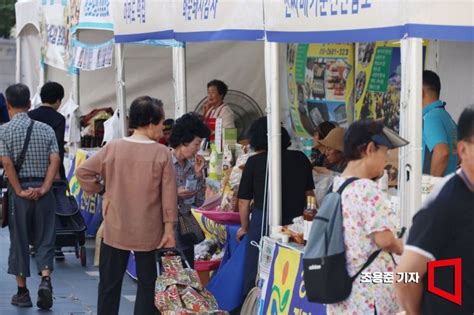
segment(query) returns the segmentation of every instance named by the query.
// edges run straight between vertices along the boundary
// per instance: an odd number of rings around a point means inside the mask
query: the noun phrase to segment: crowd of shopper
[[[336,191],[348,178],[357,178],[342,193],[341,202],[348,274],[354,276],[375,250],[382,249],[381,253],[365,271],[369,273],[380,272],[417,272],[424,281],[417,283],[398,283],[394,286],[354,281],[351,295],[343,302],[327,305],[327,314],[394,314],[405,309],[408,314],[473,314],[474,216],[472,210],[474,199],[474,106],[466,107],[456,126],[439,99],[441,87],[439,77],[431,71],[424,71],[423,79],[423,171],[434,176],[447,175],[413,219],[407,243],[395,236],[398,229],[397,216],[387,205],[386,196],[376,181],[383,175],[388,150],[407,144],[378,121],[357,121],[345,129],[330,121],[320,124],[313,135],[315,145],[310,160],[302,152],[290,150],[291,139],[287,130],[282,127],[282,225],[291,224],[294,218],[302,215],[307,196],[315,196],[314,174],[331,176],[331,190]],[[232,109],[223,102],[228,89],[224,81],[214,80],[208,83],[208,100],[201,113],[188,113],[175,120],[166,120],[162,101],[148,96],[138,97],[130,104],[128,120],[133,135],[111,141],[79,166],[75,174],[84,192],[103,194],[103,239],[100,250],[98,301],[98,314],[118,314],[122,283],[130,252],[134,251],[138,278],[135,314],[155,314],[156,248],[179,248],[193,267],[195,243],[181,235],[177,222],[192,215],[191,208],[204,204],[206,186],[204,170],[206,164],[199,152],[203,140],[212,137],[212,128],[217,118],[222,118],[225,128],[234,127]],[[32,302],[26,280],[30,275],[29,246],[35,247],[37,270],[42,279],[38,289],[37,306],[42,309],[51,309],[53,302],[51,276],[54,266],[55,238],[55,199],[51,190],[54,180],[64,180],[64,119],[57,111],[64,96],[64,89],[57,83],[47,82],[41,91],[43,103],[38,109],[28,112],[31,106],[29,89],[21,83],[10,86],[5,93],[7,107],[11,120],[0,127],[0,156],[8,181],[10,252],[8,272],[16,277],[18,289],[11,302],[18,307],[31,307]],[[241,224],[236,237],[248,243],[243,276],[242,301],[256,283],[259,249],[249,244],[260,241],[268,207],[268,142],[267,117],[255,120],[249,131],[250,146],[256,153],[247,160],[237,193]],[[451,303],[426,290],[427,262],[447,259],[462,259],[462,298],[459,304]],[[446,288],[452,284],[452,272],[437,273],[437,285]],[[393,255],[402,255],[399,266]]]

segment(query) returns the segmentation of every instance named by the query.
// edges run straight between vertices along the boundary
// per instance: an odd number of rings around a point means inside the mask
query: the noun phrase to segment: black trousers
[[[244,281],[242,295],[243,293],[242,300],[243,302],[250,291],[255,285],[257,276],[257,272],[259,260],[259,249],[256,247],[250,244],[250,242],[254,241],[259,244],[261,237],[262,224],[263,216],[263,211],[258,209],[253,208],[251,214],[252,214],[247,235],[247,240],[248,242],[246,254],[246,259],[244,263]]]
[[[118,249],[110,246],[102,242],[100,254],[100,263],[99,267],[100,277],[98,297],[98,306],[97,315],[118,315],[121,295],[123,277],[127,267],[130,251]],[[148,252],[134,252],[138,279],[137,292],[134,313],[136,315],[151,315],[159,314],[154,304],[154,297],[155,283],[157,275],[156,260],[156,250]]]

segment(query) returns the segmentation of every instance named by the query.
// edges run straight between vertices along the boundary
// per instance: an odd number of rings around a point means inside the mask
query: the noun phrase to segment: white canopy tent
[[[146,7],[139,1],[111,0],[115,43],[126,43],[147,40],[173,39],[189,42],[224,40],[239,41],[253,41],[266,37],[265,50],[265,73],[267,85],[267,113],[271,122],[269,126],[270,154],[272,158],[270,170],[271,178],[281,178],[280,145],[279,72],[278,42],[323,43],[379,41],[384,40],[401,40],[402,54],[402,79],[401,133],[411,144],[401,151],[400,159],[403,224],[408,226],[413,213],[420,207],[421,183],[421,103],[422,38],[431,39],[474,42],[474,8],[471,0],[435,1],[424,0],[412,1],[408,0],[310,1],[297,2],[291,1],[257,0],[245,1],[232,0],[208,1],[148,1]],[[271,180],[271,199],[272,225],[279,225],[281,216],[281,181]],[[183,74],[183,51],[176,51],[176,63],[181,70],[175,72]],[[180,80],[181,100],[185,98],[184,75]],[[216,57],[210,49],[208,56]]]
[[[358,42],[385,40],[401,40],[402,70],[401,123],[401,135],[411,142],[400,151],[400,170],[401,174],[400,189],[402,216],[402,225],[409,226],[413,214],[421,207],[421,134],[422,124],[421,87],[423,63],[422,58],[422,39],[432,39],[474,42],[474,4],[471,0],[437,1],[422,0],[412,1],[379,0],[308,2],[300,5],[292,1],[280,1],[264,0],[266,40],[277,42]],[[275,219],[272,224],[280,224]],[[277,136],[272,141],[279,141]]]

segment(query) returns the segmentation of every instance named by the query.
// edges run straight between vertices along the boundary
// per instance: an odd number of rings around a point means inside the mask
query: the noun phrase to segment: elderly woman
[[[347,269],[350,276],[354,276],[361,268],[373,252],[382,249],[382,253],[363,271],[371,274],[375,272],[393,272],[395,268],[394,259],[388,254],[393,253],[400,255],[403,251],[403,244],[401,240],[396,238],[394,234],[397,227],[395,223],[397,218],[395,214],[388,208],[381,190],[374,179],[382,176],[387,157],[388,150],[405,145],[408,143],[390,130],[384,127],[381,122],[369,121],[360,121],[352,124],[349,128],[345,137],[344,148],[345,157],[350,161],[341,176],[334,179],[333,191],[337,191],[348,178],[358,178],[344,189],[341,196],[341,202],[343,214],[344,240],[346,251]],[[343,302],[327,305],[327,314],[395,314],[399,309],[395,295],[394,287],[390,285],[367,283],[361,283],[360,278],[355,278],[350,296]]]
[[[88,193],[96,193],[105,192],[103,201],[104,235],[103,243],[101,247],[99,268],[100,276],[97,314],[102,315],[113,315],[119,313],[120,297],[123,277],[129,257],[130,251],[134,250],[138,279],[138,286],[134,314],[140,315],[155,314],[154,291],[157,274],[155,250],[159,247],[175,247],[174,225],[177,219],[177,188],[171,153],[166,147],[156,142],[160,137],[163,127],[164,113],[161,101],[143,95],[132,102],[129,112],[129,126],[134,130],[132,136],[111,141],[97,153],[81,164],[77,170],[77,178],[83,190]]]
[[[329,133],[333,129],[337,126],[333,123],[328,121],[324,121],[316,127],[313,133],[313,140],[314,146],[311,153],[311,160],[312,166],[316,166],[320,167],[325,166],[327,162],[326,157],[322,151],[322,147],[319,143],[319,141],[324,139]]]
[[[238,204],[241,221],[241,227],[238,231],[236,238],[240,239],[247,233],[247,242],[260,242],[262,221],[264,216],[266,172],[268,143],[267,130],[267,117],[261,117],[250,127],[250,144],[257,154],[249,158],[243,171],[238,194]],[[293,218],[301,216],[306,205],[306,195],[314,196],[314,185],[310,161],[302,152],[289,150],[290,138],[286,129],[282,127],[281,145],[282,149],[282,192],[282,225],[291,224]],[[258,254],[258,249],[248,244],[244,271],[245,277],[243,293],[244,298],[254,285],[257,274]],[[250,206],[252,199],[253,203],[252,209]]]
[[[202,139],[209,137],[210,132],[206,125],[202,122],[199,116],[193,113],[189,113],[176,120],[169,140],[170,146],[174,149],[172,152],[172,162],[175,169],[176,179],[178,190],[178,216],[192,216],[191,209],[192,205],[198,207],[204,203],[206,186],[203,171],[205,164],[204,158],[196,153],[199,151]],[[191,243],[176,230],[178,248],[182,250],[191,266],[194,266],[194,244]],[[194,181],[196,185],[195,189],[186,190],[186,181]]]
[[[215,120],[221,117],[222,121],[222,127],[226,129],[227,128],[235,128],[234,115],[232,110],[229,106],[224,103],[224,97],[226,96],[228,89],[227,85],[223,81],[217,80],[211,80],[207,85],[207,96],[208,94],[207,103],[204,105],[202,114],[207,125],[210,126],[215,125]]]
[[[322,174],[326,174],[333,175],[337,173],[342,173],[346,165],[346,162],[344,158],[344,128],[337,127],[332,129],[325,138],[318,141],[326,158],[326,167],[320,167],[316,166],[315,169],[318,173]]]

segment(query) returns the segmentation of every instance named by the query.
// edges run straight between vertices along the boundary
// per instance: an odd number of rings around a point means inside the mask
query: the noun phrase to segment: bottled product
[[[304,241],[305,245],[308,238],[311,230],[312,222],[317,213],[316,202],[316,198],[313,196],[308,196],[307,199],[307,206],[303,213],[304,223]]]

